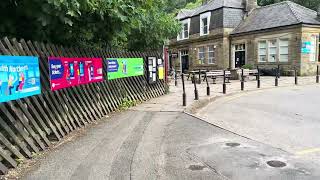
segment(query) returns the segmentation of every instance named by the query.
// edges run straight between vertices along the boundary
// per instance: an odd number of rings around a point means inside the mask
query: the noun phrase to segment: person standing
[[[8,80],[8,87],[9,95],[12,95],[12,90],[14,87],[13,83],[14,85],[14,78],[10,73]]]

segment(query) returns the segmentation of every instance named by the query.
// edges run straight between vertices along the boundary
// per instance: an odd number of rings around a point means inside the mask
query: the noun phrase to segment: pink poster
[[[50,80],[51,86],[51,90],[56,90],[73,86],[95,82],[103,81],[103,75],[102,58],[75,58],[53,57],[49,57]]]

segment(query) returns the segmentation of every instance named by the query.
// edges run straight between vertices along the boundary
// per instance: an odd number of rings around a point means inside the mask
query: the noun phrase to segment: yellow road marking
[[[296,155],[305,155],[315,153],[320,152],[320,148],[314,148],[312,149],[308,149],[301,151],[297,152]]]

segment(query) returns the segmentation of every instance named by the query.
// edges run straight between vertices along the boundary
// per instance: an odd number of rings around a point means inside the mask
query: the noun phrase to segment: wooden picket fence
[[[85,49],[73,47],[64,47],[55,45],[29,41],[4,38],[0,40],[0,54],[5,55],[28,56],[39,56],[42,94],[5,103],[0,103],[0,170],[3,174],[7,172],[9,168],[17,167],[19,161],[27,158],[31,158],[33,154],[44,150],[52,145],[52,143],[60,140],[73,131],[100,119],[109,113],[118,109],[124,101],[143,101],[163,95],[165,92],[165,83],[161,80],[154,84],[149,84],[147,80],[147,70],[146,57],[151,56],[161,58],[160,53],[156,52],[108,52],[103,50]],[[141,76],[98,82],[59,90],[52,92],[50,89],[48,59],[49,56],[60,57],[88,57],[115,58],[142,57],[145,61],[145,75]],[[106,68],[106,62],[104,61],[103,67]],[[106,80],[106,73],[104,75]]]

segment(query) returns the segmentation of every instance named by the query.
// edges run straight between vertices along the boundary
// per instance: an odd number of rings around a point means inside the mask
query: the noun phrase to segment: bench
[[[255,76],[256,78],[257,80],[258,78],[258,70],[256,69],[251,70],[247,69],[243,69],[243,74],[244,78],[251,76]],[[240,69],[236,72],[238,73],[240,78],[241,78],[242,73],[242,69]]]
[[[196,74],[194,75],[199,75],[199,70],[192,70],[188,72],[188,75],[187,80],[189,80],[191,76],[191,75]],[[200,74],[201,72],[200,77],[203,73],[204,74],[208,71],[206,70],[200,70]]]
[[[207,72],[206,73],[204,77],[203,81],[207,80],[207,78],[211,78],[213,80],[213,84],[216,84],[216,79],[219,77],[224,77],[224,70],[216,70]],[[225,71],[225,73],[226,83],[230,83],[231,73],[230,71]]]

